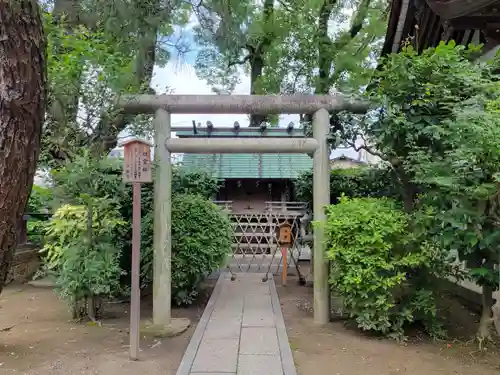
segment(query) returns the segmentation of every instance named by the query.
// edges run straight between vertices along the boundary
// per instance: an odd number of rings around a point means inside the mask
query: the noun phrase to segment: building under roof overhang
[[[392,0],[391,10],[386,38],[381,55],[399,52],[404,41],[409,39],[418,52],[430,47],[436,47],[440,41],[448,41],[453,40],[460,44],[467,45],[471,43],[476,44],[484,44],[484,53],[490,53],[500,45],[500,0]]]

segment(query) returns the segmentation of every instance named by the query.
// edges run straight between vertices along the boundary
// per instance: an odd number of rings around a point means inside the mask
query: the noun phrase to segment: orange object
[[[287,268],[288,264],[287,259],[287,249],[286,247],[282,247],[282,251],[283,267],[282,278],[282,282],[283,286],[286,286],[287,282]]]

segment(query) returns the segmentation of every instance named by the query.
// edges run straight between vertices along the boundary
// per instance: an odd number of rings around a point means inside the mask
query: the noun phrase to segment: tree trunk
[[[250,73],[251,87],[250,94],[255,95],[259,94],[257,87],[258,80],[262,77],[264,66],[264,60],[260,51],[257,51],[251,54],[250,61]],[[266,116],[258,114],[251,114],[250,119],[250,127],[260,127],[261,123],[266,121]]]
[[[325,95],[329,93],[330,87],[330,77],[333,61],[333,43],[328,33],[328,24],[336,2],[336,0],[325,0],[321,6],[318,18],[318,66],[319,72],[315,92],[316,94]]]
[[[150,86],[153,75],[153,70],[156,59],[157,37],[159,29],[159,24],[144,25],[140,35],[138,48],[135,64],[135,81],[130,84],[138,94],[156,94]],[[127,116],[121,113],[111,116],[104,115],[101,119],[93,134],[91,141],[91,145],[92,154],[99,157],[107,153],[117,145],[119,133],[125,129],[135,116]]]
[[[0,238],[0,292],[2,290],[11,265],[17,239],[18,224],[24,212],[33,182],[39,152],[41,131],[44,119],[46,99],[46,44],[37,0],[0,0],[0,92]]]
[[[57,93],[52,92],[51,102],[51,113],[55,121],[59,122],[63,128],[76,121],[77,117],[80,92],[83,69],[82,65],[79,71],[72,81],[68,82],[65,88],[65,94]],[[81,21],[79,17],[81,13],[80,1],[76,0],[55,0],[52,15],[57,25],[63,26],[66,34],[69,35],[73,34],[73,30],[81,25]],[[59,44],[55,51],[56,56],[62,55],[71,52],[72,48]]]
[[[319,12],[318,21],[318,65],[319,71],[317,83],[315,89],[316,94],[328,95],[332,86],[340,76],[341,72],[333,71],[335,58],[339,52],[352,42],[362,29],[370,6],[371,0],[362,0],[355,12],[352,23],[349,29],[339,35],[333,42],[328,33],[329,22],[334,9],[337,4],[337,0],[324,0]]]
[[[249,54],[251,89],[251,95],[263,94],[257,89],[257,85],[263,74],[265,66],[264,54],[271,44],[274,38],[273,34],[270,34],[270,30],[264,30],[264,36],[258,41],[256,46],[249,46],[248,50]],[[274,11],[274,0],[265,0],[263,6],[263,18],[262,22],[265,27],[273,23]],[[258,127],[267,120],[267,116],[258,114],[250,114],[250,127]]]
[[[490,285],[484,284],[482,287],[482,311],[479,324],[477,336],[481,346],[483,341],[486,339],[491,339],[491,335],[489,329],[492,323],[494,323],[494,319],[492,319],[493,293],[493,289]]]
[[[493,319],[494,325],[498,335],[500,336],[500,299],[497,299],[495,304],[493,305],[492,309]]]

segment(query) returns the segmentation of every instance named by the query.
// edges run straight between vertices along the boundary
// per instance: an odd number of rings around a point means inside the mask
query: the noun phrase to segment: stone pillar
[[[314,222],[325,223],[326,219],[325,207],[330,204],[330,178],[329,155],[329,147],[327,138],[329,133],[329,115],[328,111],[324,109],[319,109],[313,116],[313,136],[317,141],[319,145],[313,156],[313,206]],[[323,226],[314,226],[314,244],[313,259],[314,281],[314,322],[318,324],[328,324],[330,317],[330,294],[328,282],[329,272],[329,263],[326,257],[326,246],[324,230]]]
[[[164,145],[171,135],[171,118],[170,113],[163,109],[156,110],[155,125],[155,161],[154,196],[154,230],[153,247],[154,251],[153,300],[153,325],[166,326],[170,324],[171,316],[171,215],[172,175],[171,154]]]

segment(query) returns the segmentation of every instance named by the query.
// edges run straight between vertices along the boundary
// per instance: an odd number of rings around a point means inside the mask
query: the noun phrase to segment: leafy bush
[[[434,249],[425,242],[419,246],[415,246],[415,237],[408,231],[409,218],[392,200],[385,198],[350,198],[342,196],[338,204],[328,206],[328,219],[326,227],[328,256],[332,263],[330,282],[333,289],[342,297],[346,310],[356,321],[359,328],[377,332],[400,339],[404,333],[404,324],[419,320],[426,324],[435,323],[436,310],[433,293],[423,287],[412,277],[428,267],[435,253]],[[428,325],[432,329],[437,326]]]
[[[26,210],[27,213],[36,214],[44,213],[50,211],[52,207],[54,196],[54,189],[33,185]],[[35,245],[42,246],[43,242],[45,222],[48,218],[47,216],[34,215],[30,215],[27,222],[27,235],[30,242]]]
[[[190,304],[198,294],[198,288],[201,281],[209,274],[222,266],[230,253],[233,236],[232,227],[227,214],[213,203],[200,195],[186,194],[177,194],[172,201],[172,293],[174,302],[178,304]],[[152,248],[152,216],[150,212],[144,220],[150,224],[145,227],[144,238],[149,239],[144,245],[150,252]],[[152,264],[142,270],[152,272]]]
[[[154,191],[154,184],[143,184],[142,189],[141,207],[143,215],[141,222],[142,226],[141,247],[141,285],[145,287],[153,282],[153,237]],[[182,194],[190,194],[197,195],[208,200],[216,193],[219,187],[218,181],[206,172],[187,172],[174,167],[172,179],[172,194],[174,198],[172,205],[174,211],[175,196]],[[128,230],[125,235],[124,247],[121,262],[122,267],[126,270],[130,270],[131,258],[131,225],[129,225]],[[126,186],[126,193],[120,203],[121,207],[121,213],[124,220],[130,221],[132,216],[132,195],[130,186]],[[172,221],[175,221],[174,216],[172,216]],[[128,277],[124,282],[128,283]],[[171,288],[175,288],[174,283]]]
[[[173,202],[172,217],[173,221],[172,234],[173,238],[172,281],[173,298],[176,303],[190,303],[197,293],[198,284],[206,274],[211,272],[219,266],[229,252],[232,239],[231,232],[231,225],[225,215],[208,200],[217,190],[219,185],[217,180],[205,172],[187,172],[174,167],[172,180]],[[105,159],[96,160],[87,155],[78,158],[53,173],[56,184],[56,195],[60,201],[80,205],[85,204],[89,198],[110,197],[106,200],[116,215],[115,219],[124,225],[111,226],[107,235],[117,240],[117,251],[120,255],[119,265],[122,270],[121,284],[128,284],[130,272],[132,200],[132,190],[130,185],[122,184],[122,161]],[[142,211],[141,284],[144,288],[152,282],[153,266],[153,240],[154,184],[142,184]],[[52,258],[62,252],[57,238],[68,236],[62,228],[65,224],[61,222],[57,226],[62,230],[56,233],[53,228],[50,236],[56,240],[46,246],[45,253],[52,270],[60,270],[62,265]],[[69,230],[74,224],[66,223]]]
[[[349,197],[381,197],[385,196],[390,197],[399,198],[399,186],[392,170],[385,168],[366,167],[363,168],[335,169],[331,171],[330,180],[330,200],[332,204],[336,203],[341,195],[344,194]],[[313,173],[312,170],[302,173],[294,183],[297,200],[310,203],[312,204],[313,198]]]
[[[46,220],[27,220],[27,236],[29,243],[40,247],[43,246],[44,242],[45,229],[46,225]]]
[[[71,162],[56,170],[52,170],[52,175],[55,185],[54,196],[59,203],[84,204],[88,196],[97,197],[107,197],[117,203],[121,203],[131,192],[130,186],[123,184],[122,177],[122,163],[118,160],[105,158],[99,159],[92,158],[90,154],[87,153],[82,156],[77,157]]]
[[[28,202],[28,206],[26,211],[30,213],[41,213],[50,208],[54,197],[54,193],[53,189],[39,186],[33,185],[30,196]]]
[[[178,168],[174,168],[173,172],[172,187],[172,192],[175,194],[195,194],[200,195],[208,199],[212,197],[219,189],[219,182],[208,173],[201,171],[188,171]]]
[[[115,205],[104,199],[94,199],[88,206],[82,205],[76,206],[64,205],[58,209],[46,227],[47,242],[41,252],[45,254],[45,263],[48,272],[52,272],[56,277],[58,289],[60,296],[68,301],[74,309],[81,303],[89,298],[92,302],[96,298],[113,296],[120,292],[120,287],[119,283],[121,271],[119,265],[120,247],[120,238],[118,234],[122,232],[125,224],[121,219]],[[85,302],[84,311],[95,316],[95,311],[88,311]]]

